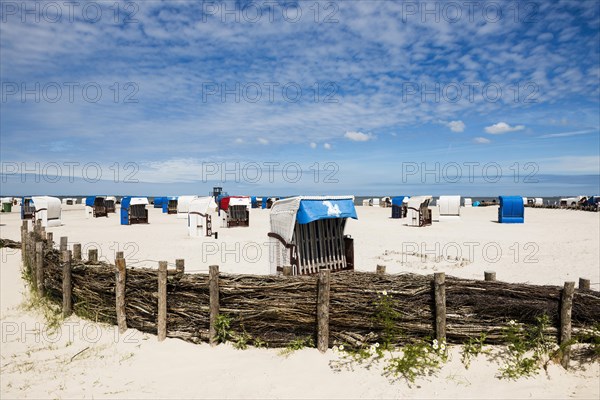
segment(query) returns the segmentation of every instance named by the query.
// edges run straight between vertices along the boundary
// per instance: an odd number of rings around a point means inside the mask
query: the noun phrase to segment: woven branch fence
[[[158,269],[142,268],[125,268],[125,261],[119,253],[115,265],[97,261],[97,250],[91,249],[87,261],[81,259],[81,246],[73,243],[72,250],[67,250],[67,237],[61,237],[59,249],[54,248],[51,234],[38,227],[29,233],[24,225],[22,244],[24,269],[32,278],[34,289],[63,306],[64,315],[72,313],[96,321],[119,325],[120,330],[134,328],[144,332],[157,333],[160,341],[166,336],[194,342],[208,341],[214,344],[217,315],[226,313],[231,319],[231,330],[238,334],[245,332],[250,336],[250,344],[259,340],[271,347],[285,346],[295,339],[316,338],[319,349],[323,351],[336,341],[350,344],[371,343],[381,339],[383,328],[375,318],[377,301],[385,290],[399,315],[397,327],[401,333],[399,343],[419,338],[436,338],[453,343],[463,343],[466,339],[486,333],[489,343],[502,343],[502,328],[511,320],[526,324],[536,324],[536,317],[547,315],[552,323],[546,333],[561,343],[570,341],[571,333],[590,328],[600,323],[600,292],[591,289],[589,280],[581,279],[577,290],[572,282],[567,282],[564,287],[497,282],[492,274],[483,281],[445,277],[443,273],[428,276],[411,274],[390,275],[378,267],[378,273],[348,272],[330,273],[326,269],[315,276],[263,276],[219,274],[217,266],[210,266],[211,274],[189,274],[184,272],[183,260],[178,260],[176,270],[168,270],[166,261]]]

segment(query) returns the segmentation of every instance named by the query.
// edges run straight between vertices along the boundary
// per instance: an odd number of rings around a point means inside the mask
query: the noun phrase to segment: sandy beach
[[[119,337],[115,327],[92,323],[73,316],[62,322],[60,331],[51,332],[39,311],[25,309],[26,290],[20,277],[20,250],[2,249],[1,288],[2,357],[1,384],[3,398],[429,398],[599,398],[600,366],[596,363],[569,372],[554,364],[533,378],[510,381],[497,379],[499,364],[480,355],[467,370],[460,361],[460,346],[451,346],[449,360],[435,376],[420,378],[412,387],[402,380],[392,381],[381,374],[382,366],[337,371],[331,366],[340,358],[331,350],[322,355],[315,349],[302,349],[286,357],[276,349],[237,350],[227,344],[211,348],[208,344],[196,345],[172,338],[158,344],[155,336],[131,330]],[[357,207],[358,220],[349,222],[345,232],[354,238],[357,270],[373,272],[377,264],[386,265],[388,273],[412,272],[426,275],[438,270],[457,277],[481,279],[485,270],[495,270],[499,280],[557,285],[583,277],[591,279],[593,289],[598,289],[600,274],[598,267],[600,214],[562,210],[526,209],[526,224],[509,225],[496,223],[497,207],[463,208],[460,221],[435,222],[431,227],[419,228],[405,226],[402,221],[390,219],[390,208]],[[156,267],[159,260],[185,259],[187,272],[206,272],[209,264],[218,264],[223,272],[268,274],[268,247],[266,237],[269,227],[268,210],[251,209],[250,228],[221,228],[217,214],[212,219],[219,238],[188,238],[185,220],[150,207],[149,225],[120,226],[116,213],[104,218],[85,219],[82,205],[63,206],[63,226],[48,229],[55,237],[68,236],[70,243],[81,243],[83,248],[98,248],[101,259],[112,262],[116,251],[124,251],[128,266]],[[2,238],[19,240],[20,218],[18,212],[0,214]]]

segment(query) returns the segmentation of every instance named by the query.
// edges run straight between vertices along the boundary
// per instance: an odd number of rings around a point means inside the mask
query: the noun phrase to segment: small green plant
[[[221,343],[225,343],[232,338],[231,325],[231,317],[226,314],[218,314],[215,325],[217,342]]]
[[[473,358],[477,357],[480,354],[486,354],[490,353],[486,350],[484,350],[484,343],[486,339],[486,334],[482,332],[478,338],[469,338],[467,342],[464,343],[461,355],[461,360],[464,365],[466,369],[468,369]]]
[[[25,301],[21,304],[21,308],[26,311],[30,311],[34,310],[42,313],[48,333],[54,333],[60,326],[63,320],[62,313],[59,307],[50,300],[49,298],[40,296],[33,292],[30,292]]]
[[[314,343],[313,338],[307,337],[303,338],[295,339],[288,343],[286,347],[280,350],[279,355],[287,357],[297,350],[300,350],[306,347],[314,347]]]
[[[254,347],[259,348],[266,348],[268,347],[268,343],[257,337],[252,339],[252,343]]]
[[[246,331],[243,327],[243,324],[242,327],[242,333],[238,335],[238,334],[233,335],[233,347],[239,350],[245,350],[248,348],[248,344],[249,342],[252,338]]]
[[[375,323],[382,328],[381,340],[382,339],[381,351],[386,350],[391,350],[394,346],[400,333],[397,327],[397,322],[401,315],[398,311],[396,311],[397,302],[384,290],[379,294],[375,304],[376,310],[374,318],[375,318]]]
[[[532,376],[538,373],[541,367],[546,368],[548,364],[559,350],[557,345],[544,335],[544,331],[549,327],[550,321],[546,314],[536,318],[537,324],[527,327],[525,327],[511,320],[503,332],[504,341],[508,343],[505,354],[506,358],[506,362],[500,369],[500,378],[507,379],[516,379],[522,377]]]
[[[375,343],[370,346],[364,343],[355,346],[351,346],[347,344],[342,344],[338,346],[334,346],[332,349],[334,353],[339,354],[342,360],[336,365],[348,365],[352,363],[365,364],[371,365],[370,364],[379,360],[384,357],[384,349],[379,343]]]
[[[406,379],[409,383],[414,383],[417,377],[431,375],[441,368],[442,364],[447,361],[447,351],[445,342],[438,343],[435,339],[431,345],[428,341],[421,340],[410,344],[405,345],[402,349],[402,356],[390,357],[384,369],[386,374],[394,377],[401,376]]]

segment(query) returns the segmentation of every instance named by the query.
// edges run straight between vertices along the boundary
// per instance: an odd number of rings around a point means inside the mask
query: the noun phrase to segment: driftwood
[[[402,315],[396,323],[402,338],[399,343],[416,338],[435,338],[435,306],[432,276],[409,274],[389,275],[348,271],[331,274],[329,300],[329,344],[336,342],[356,343],[377,341],[383,329],[375,319],[376,301],[384,290],[393,299],[396,311]],[[238,335],[243,332],[273,347],[284,346],[297,338],[317,338],[317,296],[318,278],[314,276],[264,276],[219,274],[219,313],[231,317],[231,330]],[[546,333],[558,340],[560,320],[561,287],[471,280],[445,277],[446,312],[446,336],[449,343],[460,343],[485,331],[491,344],[502,341],[501,331],[509,320],[530,324],[535,323],[538,316],[547,315],[553,323]],[[167,272],[167,336],[195,342],[208,341],[210,322],[209,276],[205,274],[187,274],[180,270]],[[92,320],[116,324],[115,266],[102,262],[72,260],[71,273],[74,313]],[[127,327],[156,334],[158,309],[157,270],[148,268],[127,268],[125,303]],[[572,323],[574,335],[582,328],[588,328],[600,322],[600,292],[576,288],[573,298]],[[58,303],[62,303],[62,270],[57,250],[45,250],[44,282],[47,295]]]
[[[14,241],[9,239],[1,239],[0,237],[0,248],[9,248],[20,249],[21,247],[21,242]]]

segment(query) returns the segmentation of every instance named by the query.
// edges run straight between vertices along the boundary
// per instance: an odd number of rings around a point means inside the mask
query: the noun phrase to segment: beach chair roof
[[[408,203],[408,207],[416,208],[420,206],[427,200],[431,200],[433,196],[429,195],[425,195],[427,196],[414,196],[409,198]]]
[[[189,213],[196,212],[206,214],[209,209],[212,208],[214,209],[216,206],[216,202],[212,196],[208,196],[204,197],[198,197],[192,200],[189,205]]]
[[[95,195],[97,196],[89,196],[85,198],[85,205],[88,206],[93,207],[94,205],[95,199],[98,197],[105,199],[106,199],[106,196],[101,196]]]
[[[344,218],[350,218],[357,219],[353,196],[297,196],[276,201],[273,205],[270,213],[271,231],[280,235],[287,241],[291,241],[293,235],[295,223],[304,224],[323,219]]]
[[[130,205],[140,205],[138,204],[148,205],[149,203],[147,198],[145,197],[133,197],[127,196],[122,198],[121,203],[121,208],[124,209],[128,209]]]
[[[178,201],[177,208],[177,212],[180,213],[187,213],[189,210],[189,206],[190,204],[193,200],[198,198],[198,196],[194,195],[186,195],[184,196],[179,196],[177,200]]]
[[[395,196],[397,197],[392,197],[391,201],[393,206],[394,205],[401,206],[405,198],[409,198],[409,196]]]
[[[220,208],[225,211],[227,211],[229,207],[229,205],[240,205],[249,206],[251,205],[251,201],[250,197],[246,196],[228,196],[220,199]]]
[[[60,218],[62,204],[60,199],[55,197],[45,196],[33,196],[32,199],[36,211],[39,211],[43,209],[47,210],[46,214],[48,219],[53,219]]]

